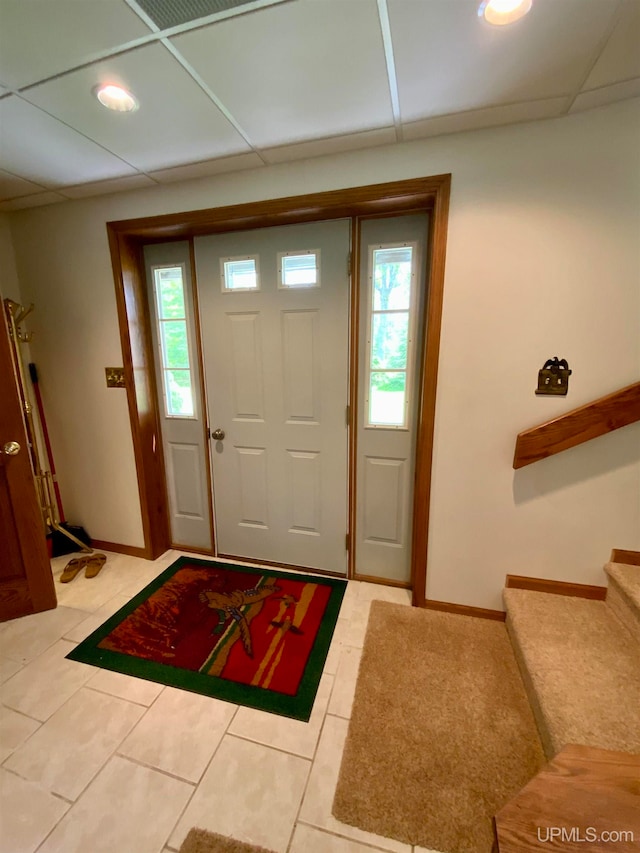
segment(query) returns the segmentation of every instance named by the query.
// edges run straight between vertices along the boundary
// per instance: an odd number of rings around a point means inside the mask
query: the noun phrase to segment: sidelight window
[[[416,245],[411,243],[370,247],[368,356],[367,375],[366,425],[370,427],[407,428],[409,409],[409,376],[412,364],[412,345],[416,297],[415,290]]]
[[[188,327],[185,304],[184,266],[153,267],[158,336],[166,417],[191,418],[195,417],[193,378],[190,360],[190,351]]]

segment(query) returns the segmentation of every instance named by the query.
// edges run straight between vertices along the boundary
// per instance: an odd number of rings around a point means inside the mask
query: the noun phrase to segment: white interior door
[[[366,220],[361,223],[360,307],[358,436],[356,502],[356,575],[409,583],[411,576],[411,549],[420,356],[422,349],[422,318],[425,301],[427,213]]]
[[[207,391],[212,439],[212,459],[217,550],[222,554],[346,573],[347,489],[348,314],[349,294],[348,263],[350,224],[346,219],[195,238],[195,248]]]
[[[145,246],[144,252],[148,289],[157,384],[159,390],[162,445],[165,461],[172,545],[208,550],[212,548],[212,538],[205,449],[205,415],[200,397],[200,370],[195,341],[194,305],[190,269],[189,245],[186,241]]]

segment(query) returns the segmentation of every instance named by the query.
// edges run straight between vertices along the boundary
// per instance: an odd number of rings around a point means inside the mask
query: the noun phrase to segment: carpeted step
[[[507,612],[507,625],[547,756],[552,758],[565,744],[574,743],[630,752],[640,752],[640,645],[612,613],[606,602],[514,589],[505,589],[503,593]]]
[[[640,566],[610,562],[604,567],[609,579],[606,603],[625,626],[626,626],[640,643]]]

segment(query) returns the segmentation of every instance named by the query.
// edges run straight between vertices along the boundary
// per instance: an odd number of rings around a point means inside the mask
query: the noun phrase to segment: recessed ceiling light
[[[99,85],[93,90],[95,95],[101,104],[107,108],[115,111],[126,112],[135,111],[138,107],[138,103],[135,97],[129,92],[120,86],[110,84],[106,85]]]
[[[478,16],[483,16],[486,21],[492,25],[501,26],[510,24],[518,20],[529,12],[531,8],[533,0],[483,0],[480,5],[478,11]]]

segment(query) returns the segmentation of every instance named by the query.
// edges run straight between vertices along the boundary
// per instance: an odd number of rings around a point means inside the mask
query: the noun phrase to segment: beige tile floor
[[[68,556],[52,560],[59,608],[0,625],[0,853],[167,853],[178,850],[188,830],[195,825],[269,848],[279,853],[370,853],[374,851],[427,852],[341,824],[330,812],[349,720],[370,602],[376,598],[409,604],[407,591],[350,581],[310,721],[303,723],[66,660],[65,655],[180,555],[170,551],[154,562],[112,553],[99,576],[89,581],[81,575],[64,587],[57,581]]]

